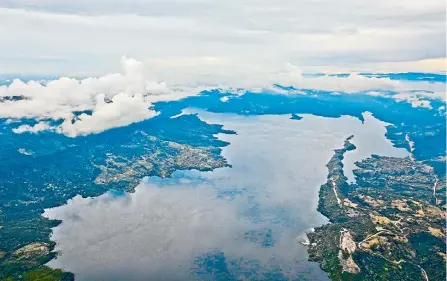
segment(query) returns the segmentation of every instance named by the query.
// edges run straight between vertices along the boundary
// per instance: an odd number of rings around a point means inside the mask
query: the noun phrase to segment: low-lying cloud
[[[34,125],[29,125],[25,124],[13,129],[13,132],[19,134],[27,132],[33,133],[37,133],[42,131],[51,130],[55,128],[49,124],[51,123],[42,121]]]
[[[322,90],[336,93],[355,94],[359,93],[383,96],[410,103],[414,107],[432,108],[431,99],[445,100],[445,84],[440,82],[410,81],[394,80],[382,77],[368,77],[354,73],[347,76],[335,76],[331,75],[315,76],[302,75],[302,71],[298,67],[288,64],[280,71],[276,72],[261,71],[249,78],[236,71],[220,76],[211,76],[202,79],[201,84],[191,83],[186,70],[184,76],[166,76],[167,80],[172,81],[172,85],[152,79],[154,65],[145,65],[131,58],[123,57],[122,62],[123,72],[81,79],[64,77],[48,81],[30,81],[26,83],[16,79],[9,85],[0,86],[0,118],[23,119],[21,118],[35,119],[40,122],[33,126],[23,125],[14,129],[16,133],[30,132],[35,133],[46,130],[52,130],[71,137],[96,133],[116,127],[124,126],[156,116],[158,113],[153,110],[153,104],[160,101],[178,100],[191,95],[199,94],[202,90],[212,88],[221,88],[223,93],[229,94],[220,98],[224,102],[229,102],[233,94],[240,95],[245,91],[234,91],[234,89],[244,89],[256,92],[265,90],[283,94],[307,94],[303,89],[314,90]],[[272,86],[276,84],[292,86],[297,90],[286,90]],[[56,125],[52,125],[51,121],[59,121]],[[163,76],[163,70],[159,74]]]
[[[50,126],[49,122],[41,122],[34,126],[24,125],[14,130],[17,134],[27,131],[35,133],[47,129],[52,129],[72,137],[94,133],[98,133],[114,127],[124,126],[153,117],[158,114],[151,107],[154,102],[165,100],[176,100],[189,95],[189,93],[168,88],[165,83],[159,83],[149,80],[144,73],[141,63],[129,58],[122,58],[123,74],[119,73],[105,75],[97,78],[93,77],[78,79],[64,77],[46,82],[32,81],[25,83],[19,80],[15,80],[8,86],[0,86],[0,97],[10,97],[0,102],[0,118],[26,118],[42,120],[62,120],[61,124],[56,127]]]

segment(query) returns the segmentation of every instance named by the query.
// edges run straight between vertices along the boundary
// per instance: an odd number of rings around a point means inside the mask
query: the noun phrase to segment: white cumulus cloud
[[[13,129],[13,132],[19,134],[27,132],[32,133],[36,133],[47,130],[51,130],[55,128],[48,123],[50,122],[46,122],[42,121],[32,126],[30,125],[22,125],[18,127]]]
[[[132,95],[124,93],[120,93],[112,97],[111,102],[104,102],[105,94],[100,94],[95,97],[96,103],[93,109],[93,113],[90,115],[84,113],[78,116],[76,121],[72,123],[70,120],[66,119],[58,129],[58,131],[70,136],[83,135],[93,133],[98,133],[111,128],[129,125],[129,124],[153,117],[157,114],[155,111],[148,109],[149,104],[141,94]]]
[[[142,63],[131,58],[123,57],[122,62],[123,72],[81,79],[62,77],[58,79],[46,81],[30,81],[26,82],[16,79],[9,85],[0,86],[0,118],[20,119],[25,118],[42,121],[33,127],[26,125],[16,128],[15,132],[36,132],[44,130],[52,130],[73,137],[101,132],[108,129],[124,126],[156,116],[158,113],[153,110],[153,104],[160,101],[176,100],[200,93],[203,89],[220,88],[223,95],[220,100],[227,103],[234,95],[244,95],[244,89],[256,92],[267,90],[281,94],[307,94],[303,89],[329,91],[327,92],[354,94],[361,93],[383,96],[410,103],[414,107],[432,108],[430,99],[445,100],[445,84],[440,82],[410,81],[394,80],[382,77],[368,77],[354,73],[347,76],[324,75],[320,76],[304,76],[300,68],[289,63],[278,71],[259,70],[251,79],[243,75],[244,67],[231,72],[226,72],[227,76],[210,76],[202,78],[201,84],[191,83],[182,79],[190,73],[185,69],[183,76],[165,76],[163,71],[158,72],[158,76],[174,82],[171,86],[166,83],[155,79],[154,65]],[[275,88],[274,84],[296,87],[292,91]],[[49,121],[60,120],[57,126],[51,126]]]
[[[97,133],[115,127],[123,126],[155,116],[157,113],[151,109],[153,102],[179,99],[191,94],[183,91],[170,89],[165,83],[157,83],[148,79],[140,62],[124,57],[122,61],[124,73],[108,74],[97,78],[93,77],[78,79],[64,77],[44,83],[36,81],[23,82],[15,79],[9,86],[0,86],[0,97],[20,97],[19,100],[6,99],[0,102],[0,118],[35,118],[40,119],[63,120],[62,124],[55,129],[59,132],[71,136],[84,135],[92,133]],[[15,131],[20,132],[25,130],[35,132],[50,128],[50,126],[42,126],[49,123],[40,123],[38,128],[20,127]],[[91,111],[91,114],[83,113],[77,116],[73,112]]]
[[[223,102],[228,102],[229,101],[229,97],[228,96],[224,96],[219,99]]]

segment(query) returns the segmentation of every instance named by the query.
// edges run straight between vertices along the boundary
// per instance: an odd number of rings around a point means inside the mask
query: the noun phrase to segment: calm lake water
[[[391,146],[384,136],[384,123],[367,114],[365,124],[353,117],[327,118],[301,114],[302,120],[290,120],[290,115],[270,115],[246,117],[232,114],[216,114],[198,110],[200,118],[209,123],[223,124],[225,128],[235,130],[238,135],[219,135],[220,139],[227,141],[231,144],[223,149],[223,154],[234,167],[217,169],[211,172],[177,171],[170,179],[161,179],[157,177],[145,178],[132,194],[118,194],[110,193],[94,198],[83,198],[78,196],[68,201],[66,205],[46,210],[44,216],[64,221],[53,230],[52,240],[57,242],[56,250],[62,254],[48,264],[54,268],[61,268],[75,273],[77,280],[310,280],[328,280],[327,274],[321,271],[317,264],[308,262],[306,248],[298,242],[314,227],[328,222],[317,210],[319,186],[326,181],[327,171],[326,164],[333,154],[333,150],[342,146],[343,142],[349,135],[354,134],[358,151],[350,154],[345,163],[348,173],[354,166],[348,164],[370,153],[399,155],[402,151]]]
[[[410,153],[406,149],[393,147],[390,141],[385,136],[386,130],[386,126],[390,124],[377,119],[369,112],[362,113],[364,120],[363,129],[356,132],[351,142],[356,145],[357,149],[346,152],[343,160],[344,168],[343,167],[344,173],[347,178],[349,183],[355,183],[355,178],[352,171],[357,168],[354,162],[360,161],[374,154],[383,156],[402,157],[410,156]]]

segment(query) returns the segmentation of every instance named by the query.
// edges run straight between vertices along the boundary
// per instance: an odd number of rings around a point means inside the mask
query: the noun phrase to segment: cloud
[[[36,133],[43,131],[49,130],[53,130],[55,128],[51,126],[49,122],[44,122],[42,121],[32,126],[28,125],[22,125],[17,128],[12,129],[14,133],[20,134],[25,132]]]
[[[0,86],[0,118],[10,118],[15,119],[28,118],[43,121],[34,126],[25,125],[14,129],[16,133],[51,130],[73,137],[95,133],[116,127],[124,126],[153,117],[159,114],[152,109],[152,104],[161,101],[177,100],[191,95],[195,95],[206,89],[220,88],[222,93],[221,102],[228,102],[233,95],[243,95],[246,89],[255,92],[269,91],[280,94],[307,94],[303,89],[314,90],[322,90],[337,93],[355,94],[360,93],[386,97],[411,103],[413,107],[431,108],[430,99],[445,100],[445,84],[440,82],[412,81],[393,80],[385,77],[368,77],[355,73],[345,76],[324,75],[320,76],[302,76],[302,69],[287,63],[279,72],[259,72],[250,79],[243,75],[244,66],[222,76],[210,76],[202,79],[200,84],[188,84],[187,69],[178,81],[173,75],[170,80],[176,82],[170,86],[166,83],[154,80],[153,65],[144,64],[131,58],[123,57],[121,62],[124,73],[115,73],[97,77],[90,77],[82,79],[63,77],[55,80],[22,82],[16,79],[8,86]],[[277,84],[295,87],[296,90],[286,90],[273,86]],[[59,120],[59,126],[49,126],[51,120]],[[160,71],[159,76],[167,72]]]
[[[229,101],[229,97],[227,96],[223,96],[225,97],[221,97],[220,100],[223,102],[228,102]]]
[[[180,99],[192,93],[170,89],[166,84],[150,81],[145,73],[141,63],[133,59],[123,57],[122,62],[124,74],[119,73],[109,74],[97,78],[93,77],[82,79],[64,77],[44,83],[36,81],[23,82],[15,79],[9,86],[0,86],[0,97],[14,97],[18,99],[7,99],[0,102],[0,118],[28,118],[62,120],[62,124],[54,128],[43,122],[33,127],[25,125],[15,129],[19,133],[26,131],[35,132],[51,128],[69,136],[83,135],[100,132],[115,127],[123,126],[155,116],[157,113],[151,109],[153,102]],[[77,116],[74,112],[83,112],[91,110],[91,114],[83,113]]]
[[[206,75],[216,75],[246,64],[247,76],[256,75],[256,69],[270,69],[274,71],[288,62],[305,69],[343,68],[356,71],[362,68],[382,69],[394,68],[393,64],[405,62],[411,69],[445,71],[443,65],[412,64],[411,62],[445,58],[446,37],[445,24],[445,2],[440,0],[415,1],[385,0],[370,2],[349,0],[335,1],[282,0],[276,1],[258,0],[254,1],[218,0],[210,2],[201,0],[152,0],[108,1],[100,0],[64,1],[48,0],[40,2],[30,0],[2,1],[0,5],[0,35],[3,40],[0,46],[1,72],[16,73],[28,72],[62,75],[98,75],[110,70],[117,71],[119,66],[114,61],[123,54],[129,54],[141,61],[156,60],[173,62],[169,69],[181,76],[184,63],[195,65],[199,72],[190,71],[198,82]],[[204,71],[210,63],[218,65],[209,72]],[[29,48],[29,42],[33,42],[33,48]]]
[[[404,92],[411,91],[419,91],[421,95],[424,95],[430,98],[445,99],[445,84],[441,83],[405,81],[399,80],[393,80],[389,78],[367,77],[356,73],[352,73],[348,76],[344,77],[340,77],[328,75],[312,77],[303,77],[299,68],[290,64],[285,72],[277,74],[272,80],[283,85],[291,85],[298,89],[307,89],[331,91],[335,92],[354,93],[370,91]]]
[[[394,95],[394,99],[395,99],[398,101],[405,101],[409,103],[415,108],[420,107],[425,108],[432,109],[432,107],[430,101],[425,99],[422,99],[416,95],[412,93],[399,93],[401,94]]]
[[[96,103],[93,109],[93,113],[90,115],[84,113],[78,116],[75,122],[66,119],[58,129],[58,131],[72,137],[79,135],[84,135],[92,133],[98,133],[111,128],[125,126],[135,122],[141,121],[157,115],[155,111],[148,109],[149,103],[145,101],[143,95],[139,94],[132,95],[124,93],[120,93],[112,97],[111,102],[104,102],[105,94],[100,94],[95,97]]]
[[[97,133],[112,127],[123,126],[157,115],[151,108],[153,103],[165,100],[176,100],[208,88],[268,90],[281,93],[285,91],[272,87],[274,83],[298,88],[294,93],[303,93],[301,89],[325,90],[340,93],[365,93],[382,95],[386,91],[405,95],[395,97],[417,106],[429,107],[431,98],[445,100],[445,83],[397,81],[386,78],[370,78],[355,74],[359,72],[420,71],[445,72],[446,20],[444,0],[413,1],[378,0],[373,3],[350,0],[332,1],[285,0],[277,1],[258,0],[254,1],[220,0],[210,2],[201,0],[130,0],[125,3],[117,0],[64,1],[48,0],[38,2],[30,0],[0,2],[0,62],[0,73],[12,75],[19,73],[25,74],[67,76],[47,82],[37,81],[24,82],[16,80],[9,86],[0,86],[0,96],[24,96],[20,101],[4,101],[0,103],[0,118],[37,118],[42,121],[62,120],[62,124],[56,128],[57,132],[73,136]],[[330,73],[337,72],[354,73],[347,77],[303,77],[302,73]],[[138,59],[123,58],[120,66],[116,59],[126,54]],[[76,112],[93,111],[76,117]],[[90,77],[84,79],[67,77]]]

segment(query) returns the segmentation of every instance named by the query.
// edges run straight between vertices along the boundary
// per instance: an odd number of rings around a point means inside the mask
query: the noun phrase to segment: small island
[[[292,115],[290,119],[293,120],[300,120],[304,117],[302,117],[296,114],[292,113]]]

